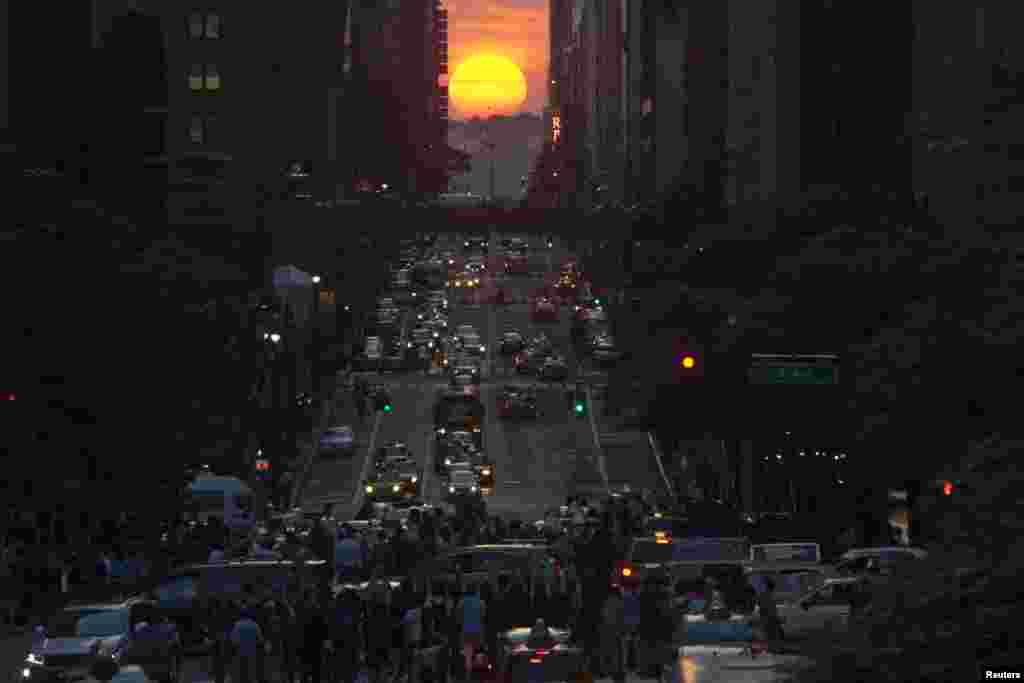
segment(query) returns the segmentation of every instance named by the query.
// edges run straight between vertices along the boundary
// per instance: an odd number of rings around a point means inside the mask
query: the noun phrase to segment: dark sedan
[[[140,665],[150,677],[170,683],[180,682],[183,653],[177,626],[151,600],[133,599],[123,602],[73,605],[61,610],[36,632],[19,677],[24,681],[68,681],[87,677],[92,666],[100,659],[112,659],[121,663]]]

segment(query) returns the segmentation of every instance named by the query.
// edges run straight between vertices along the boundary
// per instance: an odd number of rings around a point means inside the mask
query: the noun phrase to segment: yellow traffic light
[[[696,365],[696,360],[694,356],[688,354],[684,354],[680,360],[679,364],[681,368],[688,369],[693,369]]]

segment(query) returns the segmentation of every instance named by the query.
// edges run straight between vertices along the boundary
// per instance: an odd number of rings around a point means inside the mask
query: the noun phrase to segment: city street
[[[546,278],[570,256],[558,243],[550,250],[536,239],[529,252],[529,275],[507,275],[497,267],[501,262],[494,254],[501,238],[514,236],[493,233],[489,273],[480,290],[465,293],[455,288],[448,289],[451,310],[449,328],[468,323],[478,331],[486,348],[482,370],[481,398],[486,410],[483,429],[485,451],[496,466],[496,487],[487,497],[488,512],[529,521],[541,518],[545,511],[564,503],[567,495],[601,495],[605,489],[597,468],[593,426],[589,420],[571,417],[563,383],[546,383],[517,375],[508,356],[500,355],[499,341],[502,333],[515,329],[529,339],[543,332],[569,363],[571,383],[575,378],[575,355],[570,340],[571,304],[562,305],[558,322],[545,323],[533,321],[528,302],[531,294],[543,286]],[[339,390],[333,425],[352,424],[358,437],[355,457],[316,461],[301,503],[307,511],[322,510],[325,503],[334,503],[336,518],[350,518],[361,508],[369,452],[392,441],[405,441],[422,467],[424,500],[437,505],[442,499],[442,490],[433,470],[433,408],[438,390],[447,385],[447,377],[436,367],[427,376],[420,372],[372,373],[364,376],[387,387],[395,409],[359,420],[348,392]],[[496,398],[502,384],[537,384],[541,415],[535,422],[502,420],[496,415]],[[500,287],[513,303],[504,306],[480,302]],[[438,246],[461,251],[461,236],[449,236]]]

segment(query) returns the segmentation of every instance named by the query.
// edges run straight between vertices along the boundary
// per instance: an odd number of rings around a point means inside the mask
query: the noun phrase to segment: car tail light
[[[763,654],[768,654],[768,649],[767,644],[763,641],[754,640],[751,644],[750,651],[751,657],[757,657]]]

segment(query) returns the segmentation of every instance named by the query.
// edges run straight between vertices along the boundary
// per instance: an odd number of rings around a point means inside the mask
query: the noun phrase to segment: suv
[[[235,599],[241,598],[245,585],[253,586],[257,595],[268,595],[294,585],[313,585],[330,569],[323,559],[298,562],[287,560],[246,560],[212,564],[203,563],[184,566],[174,570],[156,585],[150,594],[160,610],[179,626],[185,646],[202,643],[207,614],[201,596]]]
[[[40,627],[26,657],[21,678],[27,681],[68,681],[87,677],[93,665],[100,659],[114,659],[120,663],[140,665],[149,677],[173,683],[181,680],[183,650],[177,627],[153,601],[134,597],[127,601],[92,604],[72,604],[57,612],[45,625]]]
[[[439,557],[425,561],[417,570],[420,575],[449,586],[454,586],[460,571],[465,582],[479,582],[488,580],[491,572],[510,575],[537,565],[542,561],[553,562],[557,576],[561,569],[548,546],[542,543],[500,543],[466,547],[451,551]]]

